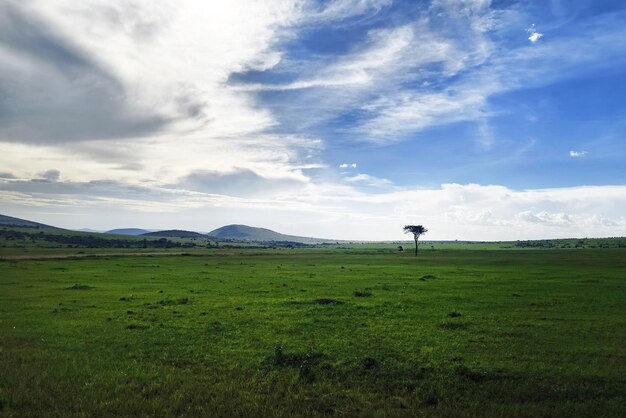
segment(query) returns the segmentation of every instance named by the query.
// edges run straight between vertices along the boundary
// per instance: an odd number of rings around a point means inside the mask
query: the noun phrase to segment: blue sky
[[[0,5],[0,200],[3,213],[72,228],[146,227],[209,230],[232,222],[266,227],[293,234],[354,239],[400,239],[406,222],[429,226],[431,239],[513,239],[626,235],[626,145],[626,4],[619,0],[523,1],[455,0],[409,1],[378,0],[181,2],[129,1],[9,0]]]

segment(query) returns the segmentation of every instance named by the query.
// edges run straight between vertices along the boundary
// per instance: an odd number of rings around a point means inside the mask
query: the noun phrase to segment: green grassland
[[[417,259],[408,251],[400,254],[393,245],[381,246],[363,244],[331,248],[198,250],[191,256],[106,257],[75,259],[0,261],[0,416],[443,416],[625,416],[626,406],[626,251],[619,249],[465,249],[424,250]]]

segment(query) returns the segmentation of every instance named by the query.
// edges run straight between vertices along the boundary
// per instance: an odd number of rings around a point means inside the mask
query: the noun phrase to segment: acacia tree
[[[418,245],[419,247],[418,241],[419,237],[429,231],[428,230],[428,229],[421,225],[405,225],[403,229],[405,234],[406,233],[412,233],[414,237],[415,245],[415,256],[417,256],[418,252]]]

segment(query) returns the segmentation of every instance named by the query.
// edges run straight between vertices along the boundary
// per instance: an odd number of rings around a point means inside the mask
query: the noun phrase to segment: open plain
[[[623,249],[474,249],[470,246],[420,252],[419,258],[390,246],[365,244],[330,248],[203,250],[188,255],[74,258],[0,261],[0,414],[4,416],[148,416],[161,415],[270,416],[621,416],[625,413],[626,371],[626,262]]]

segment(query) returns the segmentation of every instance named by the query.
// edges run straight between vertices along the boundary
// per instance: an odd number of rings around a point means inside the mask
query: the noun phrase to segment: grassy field
[[[75,259],[0,261],[0,416],[305,416],[332,415],[339,416],[626,416],[626,249],[480,250],[476,249],[423,251],[418,258],[392,250],[393,246],[364,245],[330,249],[197,251],[193,256],[111,257]]]

